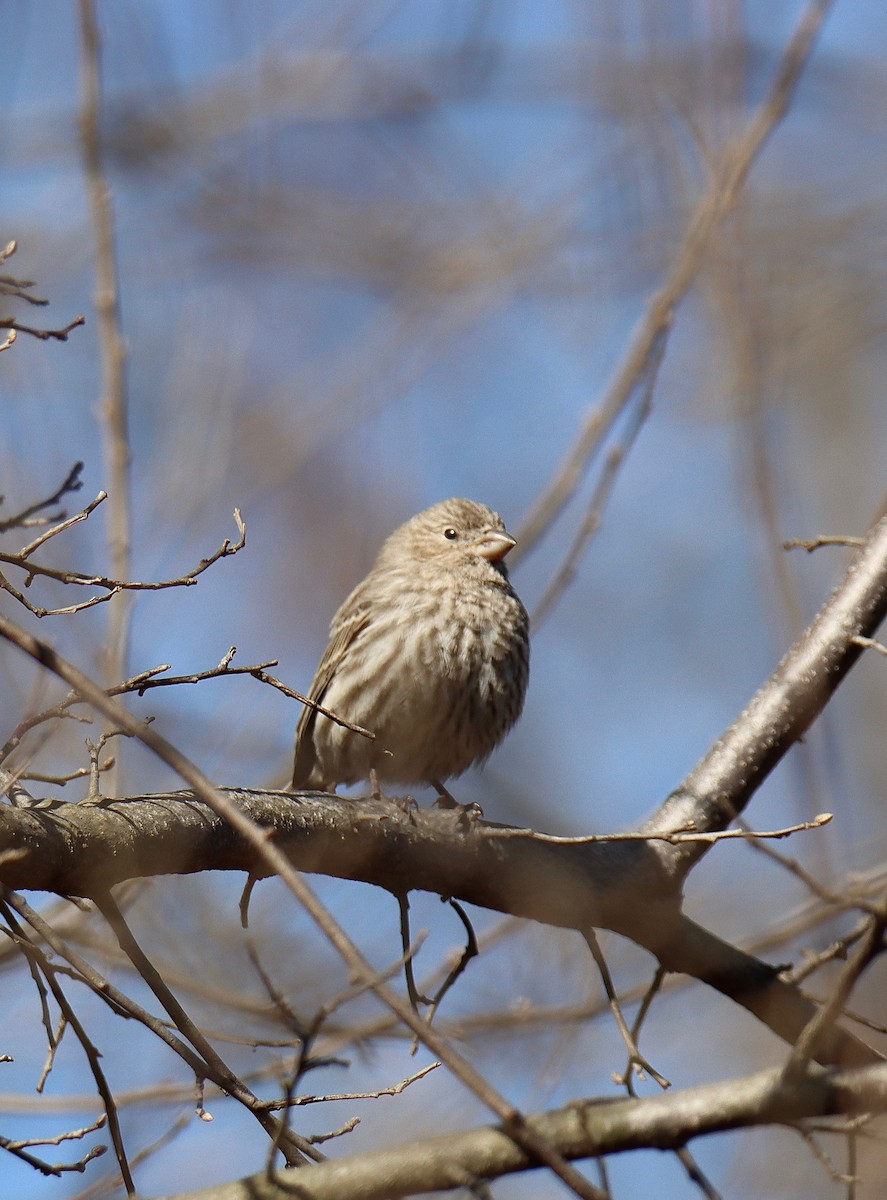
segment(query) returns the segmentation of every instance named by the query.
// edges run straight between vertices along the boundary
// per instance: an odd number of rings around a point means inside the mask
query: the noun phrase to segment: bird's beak
[[[504,531],[493,529],[487,529],[476,543],[476,552],[482,557],[493,563],[501,561],[516,544],[516,540]]]

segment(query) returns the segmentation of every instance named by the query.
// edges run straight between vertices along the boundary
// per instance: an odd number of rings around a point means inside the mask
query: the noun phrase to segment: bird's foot
[[[419,807],[415,797],[408,795],[394,798],[394,801],[402,811],[409,819],[412,824],[416,824],[416,820],[415,815]]]
[[[466,804],[460,804],[440,781],[430,781],[438,794],[435,803],[435,807],[451,810],[458,810],[460,822],[466,826],[484,815],[480,805],[475,802],[470,802]]]
[[[437,793],[437,797],[434,803],[436,807],[451,809],[461,807],[445,786],[440,782],[432,779],[431,783]]]

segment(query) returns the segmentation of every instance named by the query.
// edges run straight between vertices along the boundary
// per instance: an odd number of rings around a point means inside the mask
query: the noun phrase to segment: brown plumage
[[[509,582],[503,558],[515,544],[497,513],[474,501],[456,498],[436,503],[395,530],[384,543],[371,571],[343,603],[331,622],[330,640],[317,670],[308,696],[339,716],[374,732],[374,741],[338,725],[306,706],[297,727],[293,789],[327,788],[369,779],[372,770],[380,783],[439,785],[487,758],[521,715],[529,670],[528,614]]]

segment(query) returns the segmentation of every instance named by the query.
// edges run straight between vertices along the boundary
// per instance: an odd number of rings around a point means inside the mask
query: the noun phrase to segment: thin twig
[[[863,917],[848,934],[834,941],[828,946],[817,952],[802,948],[803,962],[788,968],[781,972],[782,978],[795,984],[802,983],[823,966],[838,960],[846,962],[851,948],[857,944],[868,928],[868,919]]]
[[[697,832],[689,825],[683,830],[650,833],[631,831],[610,834],[569,836],[552,835],[525,828],[499,828],[489,825],[478,827],[482,836],[494,840],[524,839],[558,845],[572,845],[640,841],[662,841],[670,844],[695,843],[711,844],[724,840],[740,840],[752,843],[766,839],[782,839],[799,832],[820,829],[834,818],[832,814],[824,813],[816,816],[813,820],[770,831],[757,831],[746,828],[741,828],[710,832]]]
[[[863,544],[863,539],[850,536],[840,536],[820,535],[812,539],[791,538],[783,542],[783,549],[788,550],[799,548],[811,553],[817,549],[826,546],[837,546],[857,548]]]
[[[573,579],[589,543],[599,529],[603,513],[611,495],[620,469],[626,460],[652,408],[653,391],[664,354],[671,322],[664,325],[651,350],[649,361],[639,382],[643,385],[640,398],[620,444],[611,447],[606,457],[597,485],[594,490],[585,516],[560,566],[551,579],[531,616],[531,626],[535,631],[542,624]]]
[[[319,1103],[346,1101],[351,1102],[399,1095],[407,1088],[441,1066],[441,1062],[431,1062],[396,1084],[381,1088],[372,1091],[335,1093],[314,1096],[294,1097],[291,1102],[294,1107]]]
[[[19,1142],[0,1136],[0,1148],[46,1176],[58,1177],[65,1173],[83,1173],[89,1163],[106,1152],[106,1147],[100,1145],[93,1148],[78,1160],[72,1163],[48,1163],[27,1151],[24,1147],[29,1143]],[[69,1136],[61,1135],[59,1140],[70,1140],[78,1136],[79,1131],[75,1131]]]
[[[85,984],[118,1015],[134,1018],[169,1046],[191,1069],[198,1080],[208,1078],[217,1085],[222,1093],[230,1095],[244,1106],[272,1137],[277,1123],[268,1113],[268,1104],[260,1101],[224,1063],[210,1046],[212,1061],[205,1060],[198,1051],[167,1028],[165,1024],[120,990],[68,945],[44,919],[19,895],[2,887],[0,893],[8,905],[16,911],[54,952],[66,960]],[[316,1151],[310,1151],[310,1158],[316,1162],[318,1156]],[[128,716],[127,710],[121,708],[120,712]],[[198,1030],[197,1037],[205,1042]]]
[[[821,1166],[825,1169],[832,1182],[842,1184],[848,1184],[858,1182],[856,1175],[839,1171],[814,1136],[812,1131],[802,1125],[793,1125],[794,1129],[805,1143]],[[832,1129],[827,1132],[834,1132]]]
[[[0,327],[10,330],[13,334],[17,332],[25,333],[39,340],[53,340],[66,341],[72,330],[85,324],[85,319],[84,315],[79,315],[64,327],[56,329],[30,327],[11,317],[0,318]],[[16,340],[13,336],[12,341]]]
[[[10,593],[20,603],[36,616],[40,617],[74,613],[101,603],[105,603],[119,592],[155,591],[196,585],[199,576],[219,560],[236,554],[245,547],[246,526],[238,509],[233,513],[239,536],[235,543],[226,537],[214,553],[201,559],[197,565],[176,578],[158,581],[139,581],[56,568],[31,561],[30,556],[45,541],[89,516],[107,496],[102,491],[85,509],[64,521],[18,552],[0,551],[0,561],[24,571],[26,589],[38,577],[51,579],[65,585],[85,587],[100,587],[108,590],[103,594],[92,596],[88,600],[64,607],[48,608],[34,605],[0,572],[0,588]]]
[[[83,461],[76,461],[65,479],[52,495],[28,506],[24,509],[0,522],[0,533],[13,528],[27,527],[31,525],[42,525],[51,520],[65,519],[66,513],[60,513],[53,516],[45,515],[36,520],[32,520],[37,513],[56,504],[66,494],[79,490],[83,485],[81,476],[84,466]]]
[[[448,972],[432,998],[426,1018],[429,1023],[432,1021],[443,999],[447,993],[466,969],[470,961],[479,955],[479,949],[477,937],[470,919],[462,906],[452,897],[446,898],[446,900],[461,921],[466,934],[466,941],[464,946],[453,966]]]
[[[837,909],[853,906],[847,899],[837,892],[828,889],[822,884],[795,859],[766,844],[764,839],[751,836],[746,843],[754,850],[778,864],[802,882],[807,889],[823,902]],[[740,830],[749,834],[753,832],[742,818],[737,818],[737,824]]]
[[[21,565],[25,564],[32,554],[47,541],[72,527],[76,524],[87,519],[96,508],[107,499],[106,491],[100,491],[94,499],[82,510],[70,517],[65,518],[50,529],[46,530],[30,543],[20,549],[16,557]]]
[[[821,1041],[841,1015],[854,986],[862,974],[876,956],[883,952],[883,939],[887,921],[887,893],[881,900],[880,913],[868,917],[868,927],[853,954],[841,972],[830,996],[800,1034],[785,1063],[784,1071],[786,1078],[797,1078],[806,1071]]]
[[[864,649],[871,649],[884,656],[887,656],[887,646],[874,639],[860,636],[856,636],[851,640],[857,645]]]
[[[703,1172],[695,1158],[685,1145],[676,1150],[675,1154],[687,1173],[690,1180],[695,1184],[706,1200],[721,1200],[720,1194]]]
[[[44,953],[27,938],[11,910],[11,903],[3,903],[4,915],[29,960],[33,962],[47,983],[60,1010],[84,1051],[107,1117],[108,1127],[121,1175],[128,1195],[135,1195],[135,1189],[121,1131],[118,1112],[114,1097],[100,1063],[101,1053],[89,1037],[59,982],[57,969]]]
[[[131,1156],[130,1163],[132,1168],[137,1167],[172,1141],[190,1125],[191,1115],[187,1112],[179,1115],[170,1127]],[[120,1182],[119,1174],[109,1174],[95,1179],[91,1185],[68,1199],[71,1200],[89,1200],[92,1196],[104,1200]]]
[[[271,1137],[276,1139],[288,1162],[292,1163],[305,1156],[311,1161],[320,1161],[323,1157],[313,1150],[307,1140],[289,1130],[281,1131],[281,1123],[271,1117],[267,1105],[260,1102],[228,1067],[172,993],[133,935],[118,906],[108,892],[94,898],[97,906],[113,931],[120,945],[180,1032],[194,1048],[210,1069],[207,1073],[233,1095],[244,1103]]]
[[[259,669],[250,671],[254,678],[275,688],[288,697],[296,700],[306,706],[311,708],[336,724],[371,740],[375,740],[375,733],[347,720],[308,697],[284,684],[278,679]]]
[[[625,1020],[611,975],[596,934],[592,928],[584,932],[585,939],[600,973],[612,1015],[628,1052],[629,1058],[627,1069],[621,1076],[614,1076],[614,1082],[625,1086],[630,1095],[635,1096],[634,1083],[635,1074],[642,1077],[644,1072],[648,1073],[661,1088],[666,1089],[671,1086],[670,1081],[653,1067],[642,1054],[632,1031]]]

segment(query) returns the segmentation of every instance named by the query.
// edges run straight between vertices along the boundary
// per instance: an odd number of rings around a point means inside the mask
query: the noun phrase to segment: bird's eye
[[[444,537],[450,540],[456,539],[457,535],[457,530],[452,527],[448,527],[443,530]]]

